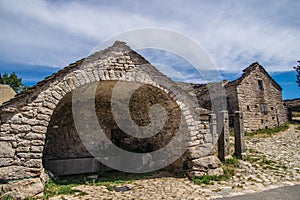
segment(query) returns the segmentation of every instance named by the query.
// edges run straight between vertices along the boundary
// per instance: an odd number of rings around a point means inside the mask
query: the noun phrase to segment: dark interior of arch
[[[161,148],[170,142],[180,126],[181,114],[178,104],[167,94],[163,91],[150,85],[144,85],[137,89],[131,97],[129,106],[130,110],[130,114],[133,121],[140,126],[145,126],[150,123],[149,108],[155,104],[160,104],[165,108],[167,115],[167,119],[163,128],[155,135],[148,138],[137,138],[127,134],[119,128],[113,117],[111,109],[111,97],[116,81],[102,81],[98,83],[95,98],[96,111],[99,124],[104,131],[106,136],[116,145],[121,148],[128,151],[142,153],[154,151]],[[72,93],[68,93],[58,104],[53,113],[47,130],[46,137],[45,146],[43,154],[43,162],[46,169],[57,175],[63,175],[93,172],[107,170],[108,168],[95,159],[91,153],[87,150],[81,141],[75,127],[72,112]],[[89,113],[82,112],[82,117],[89,117]]]

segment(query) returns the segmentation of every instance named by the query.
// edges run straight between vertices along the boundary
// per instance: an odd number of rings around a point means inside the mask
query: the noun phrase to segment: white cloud
[[[240,71],[253,62],[258,61],[270,71],[283,71],[292,70],[291,66],[300,58],[300,28],[299,15],[300,1],[294,1],[181,1],[132,1],[16,1],[9,1],[1,0],[0,5],[0,24],[1,28],[0,41],[0,59],[17,62],[31,64],[58,66],[62,67],[73,61],[85,56],[99,43],[105,39],[121,32],[142,27],[160,27],[182,32],[200,44],[209,54],[220,70],[231,71]]]

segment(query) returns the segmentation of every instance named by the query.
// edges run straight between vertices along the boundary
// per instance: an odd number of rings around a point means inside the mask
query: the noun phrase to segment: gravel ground
[[[294,125],[291,125],[289,130],[282,133],[275,134],[271,137],[252,137],[246,139],[247,149],[247,155],[246,159],[240,161],[240,164],[236,171],[235,175],[228,180],[224,181],[215,181],[207,185],[204,184],[198,185],[186,178],[180,178],[170,177],[167,172],[163,172],[155,177],[135,181],[124,185],[129,186],[131,190],[123,192],[110,191],[104,186],[81,185],[74,188],[87,193],[84,197],[77,194],[71,195],[61,195],[49,198],[52,200],[61,199],[211,199],[227,197],[258,192],[280,187],[300,184],[300,131],[296,130]]]

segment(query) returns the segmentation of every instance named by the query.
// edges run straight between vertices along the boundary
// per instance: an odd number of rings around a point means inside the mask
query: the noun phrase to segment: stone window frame
[[[258,80],[258,87],[261,92],[262,90],[263,92],[264,88],[263,80],[259,79]]]
[[[267,115],[267,104],[265,103],[261,103],[261,110],[262,114]]]

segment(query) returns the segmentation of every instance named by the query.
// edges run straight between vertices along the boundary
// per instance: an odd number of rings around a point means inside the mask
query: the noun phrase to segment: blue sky
[[[15,71],[28,85],[32,85],[62,68],[70,63],[87,56],[95,47],[105,40],[117,34],[134,29],[150,27],[158,27],[172,30],[182,33],[196,42],[203,48],[214,62],[223,78],[232,80],[240,76],[242,70],[254,62],[259,62],[283,88],[283,99],[300,98],[300,93],[295,81],[295,73],[292,67],[300,60],[300,1],[294,0],[286,1],[282,0],[218,1],[211,0],[203,1],[128,1],[58,1],[0,0],[0,73]],[[169,53],[145,51],[140,50],[141,54],[152,63],[162,69],[173,79],[179,79],[183,75],[184,81],[201,82],[201,76],[196,76],[194,70],[187,64]],[[170,68],[174,70],[164,70]]]

